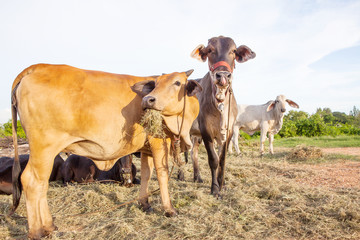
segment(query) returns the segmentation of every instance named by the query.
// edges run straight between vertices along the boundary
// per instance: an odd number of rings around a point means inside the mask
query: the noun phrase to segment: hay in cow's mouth
[[[146,133],[154,137],[159,138],[164,138],[167,136],[166,135],[164,131],[163,120],[160,111],[159,111],[152,109],[146,109],[142,118],[140,122],[140,125],[144,127]]]

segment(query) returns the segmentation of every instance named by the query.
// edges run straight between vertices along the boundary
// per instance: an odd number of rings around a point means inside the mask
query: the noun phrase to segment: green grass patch
[[[348,136],[342,135],[334,137],[330,136],[310,137],[298,137],[286,138],[276,139],[274,142],[274,147],[295,147],[299,145],[311,146],[327,148],[342,147],[360,147],[360,136],[354,135],[356,136]]]

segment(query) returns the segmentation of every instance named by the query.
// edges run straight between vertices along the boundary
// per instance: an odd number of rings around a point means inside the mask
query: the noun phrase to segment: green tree
[[[355,106],[354,106],[352,111],[350,111],[349,115],[352,116],[353,119],[352,124],[357,127],[360,127],[360,110]]]
[[[9,120],[7,123],[3,124],[3,129],[5,137],[6,136],[12,136],[12,120]],[[19,138],[21,138],[26,139],[26,135],[23,129],[19,120],[17,122],[17,134]]]
[[[346,113],[338,112],[333,112],[333,114],[334,118],[335,118],[333,123],[342,124],[344,124],[349,123],[349,119],[348,115],[344,114]]]
[[[284,122],[287,121],[291,121],[295,122],[299,120],[305,119],[309,117],[309,114],[303,111],[299,111],[291,110],[284,116]]]
[[[329,123],[332,124],[335,119],[335,118],[332,113],[330,108],[322,108],[324,109],[318,108],[316,112],[316,114],[318,114],[323,118],[325,123]]]
[[[353,105],[353,110],[350,111],[349,115],[350,115],[356,118],[357,117],[360,115],[360,110],[356,108],[358,107],[354,106]]]

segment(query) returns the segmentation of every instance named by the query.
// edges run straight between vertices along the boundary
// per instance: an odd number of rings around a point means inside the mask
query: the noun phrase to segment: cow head
[[[284,95],[280,95],[278,96],[277,96],[275,101],[272,101],[268,107],[267,106],[267,111],[273,110],[276,111],[277,115],[281,116],[279,117],[281,118],[283,117],[286,111],[286,103],[288,103],[291,107],[295,108],[299,108],[299,105],[293,101],[289,99],[287,99]]]
[[[132,185],[132,157],[130,154],[119,159],[118,162],[120,166],[119,167],[119,175],[121,176],[123,183],[126,187],[131,187]]]
[[[198,82],[194,80],[186,80],[194,70],[190,70],[186,72],[166,74],[157,77],[156,81],[151,80],[139,82],[132,86],[132,90],[142,97],[142,109],[152,109],[160,111],[167,127],[172,133],[178,135],[183,114],[184,108],[184,102],[185,104],[185,109],[183,125],[181,136],[185,143],[187,148],[191,147],[191,142],[189,132],[192,123],[197,117],[199,110],[199,105],[198,101],[194,95],[202,90],[202,89]]]
[[[213,82],[213,91],[216,98],[218,102],[223,102],[225,98],[227,92],[232,80],[232,73],[235,66],[235,60],[240,63],[246,62],[246,61],[255,57],[256,55],[251,49],[244,45],[240,46],[237,49],[235,43],[231,38],[220,36],[209,39],[207,47],[201,44],[195,48],[190,56],[204,62],[207,60],[209,65],[210,75]]]

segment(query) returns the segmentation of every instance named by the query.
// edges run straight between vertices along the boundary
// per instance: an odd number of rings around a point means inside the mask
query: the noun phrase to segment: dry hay
[[[165,138],[166,136],[164,130],[163,120],[160,111],[155,110],[151,109],[146,109],[148,110],[145,110],[144,114],[140,122],[140,125],[144,127],[146,133],[150,135],[151,136],[159,138]]]
[[[287,158],[293,160],[301,160],[301,161],[318,159],[323,158],[324,155],[321,149],[316,147],[310,146],[303,146],[301,145],[296,147],[288,154]]]
[[[298,183],[297,180],[306,176],[311,176],[311,171],[298,164],[289,163],[285,157],[267,159],[258,157],[244,157],[228,156],[225,176],[226,188],[222,190],[222,198],[218,199],[210,195],[211,176],[208,165],[206,153],[201,145],[199,162],[204,183],[192,183],[193,171],[191,164],[184,165],[186,182],[177,181],[174,173],[169,182],[171,200],[179,215],[173,218],[165,218],[159,195],[151,196],[151,202],[155,212],[148,214],[142,212],[136,203],[114,209],[119,204],[138,197],[139,185],[129,189],[115,184],[104,184],[74,185],[64,187],[59,183],[51,183],[48,194],[48,201],[58,229],[51,235],[50,239],[202,239],[352,239],[360,239],[360,190],[351,188],[334,189],[315,187]],[[0,217],[0,239],[24,239],[27,233],[26,218]],[[6,213],[11,203],[11,196],[0,196],[0,213]],[[25,202],[23,196],[16,212],[17,216],[26,216]],[[150,191],[158,186],[155,174],[150,182]],[[77,213],[93,213],[88,215],[70,216]],[[140,167],[140,161],[136,158],[133,163]]]

